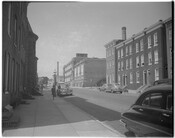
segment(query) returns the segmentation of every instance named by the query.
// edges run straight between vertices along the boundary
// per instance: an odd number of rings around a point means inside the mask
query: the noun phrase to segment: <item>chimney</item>
[[[122,27],[122,40],[126,40],[126,27]]]

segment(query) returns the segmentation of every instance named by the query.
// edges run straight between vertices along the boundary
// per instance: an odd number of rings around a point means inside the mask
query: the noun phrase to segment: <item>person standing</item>
[[[55,96],[56,98],[55,86],[53,86],[51,90],[52,91],[53,101]]]
[[[61,87],[59,84],[57,91],[57,96],[59,96]]]

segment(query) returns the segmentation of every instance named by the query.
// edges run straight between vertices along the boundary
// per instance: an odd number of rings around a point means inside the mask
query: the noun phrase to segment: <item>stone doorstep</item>
[[[4,128],[15,127],[19,124],[20,120],[20,119],[19,115],[13,115],[8,119],[10,120],[2,120],[2,127]]]

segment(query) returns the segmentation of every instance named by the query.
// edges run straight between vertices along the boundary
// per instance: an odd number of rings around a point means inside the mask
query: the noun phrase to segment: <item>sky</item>
[[[38,58],[38,77],[47,76],[48,78],[52,78],[54,70],[58,69],[57,68],[57,62],[59,62],[59,74],[62,75],[63,73],[63,66],[70,62],[72,58],[76,56],[76,53],[87,53],[89,57],[106,58],[106,50],[104,45],[115,39],[122,39],[122,33],[121,28],[125,26],[126,30],[127,38],[130,38],[133,34],[137,34],[145,28],[150,26],[160,20],[165,20],[172,16],[172,11],[171,2],[166,1],[166,2],[114,2],[65,2],[67,1],[59,2],[39,2],[31,2],[28,6],[28,11],[27,15],[31,26],[34,33],[39,37],[36,43],[36,55]]]

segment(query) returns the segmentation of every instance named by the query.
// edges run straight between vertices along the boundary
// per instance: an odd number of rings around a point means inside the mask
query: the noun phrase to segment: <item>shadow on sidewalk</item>
[[[94,117],[100,121],[109,121],[120,120],[121,116],[121,113],[107,108],[97,105],[93,103],[88,102],[87,100],[79,97],[66,97],[63,99],[70,103],[76,106],[87,113]]]

